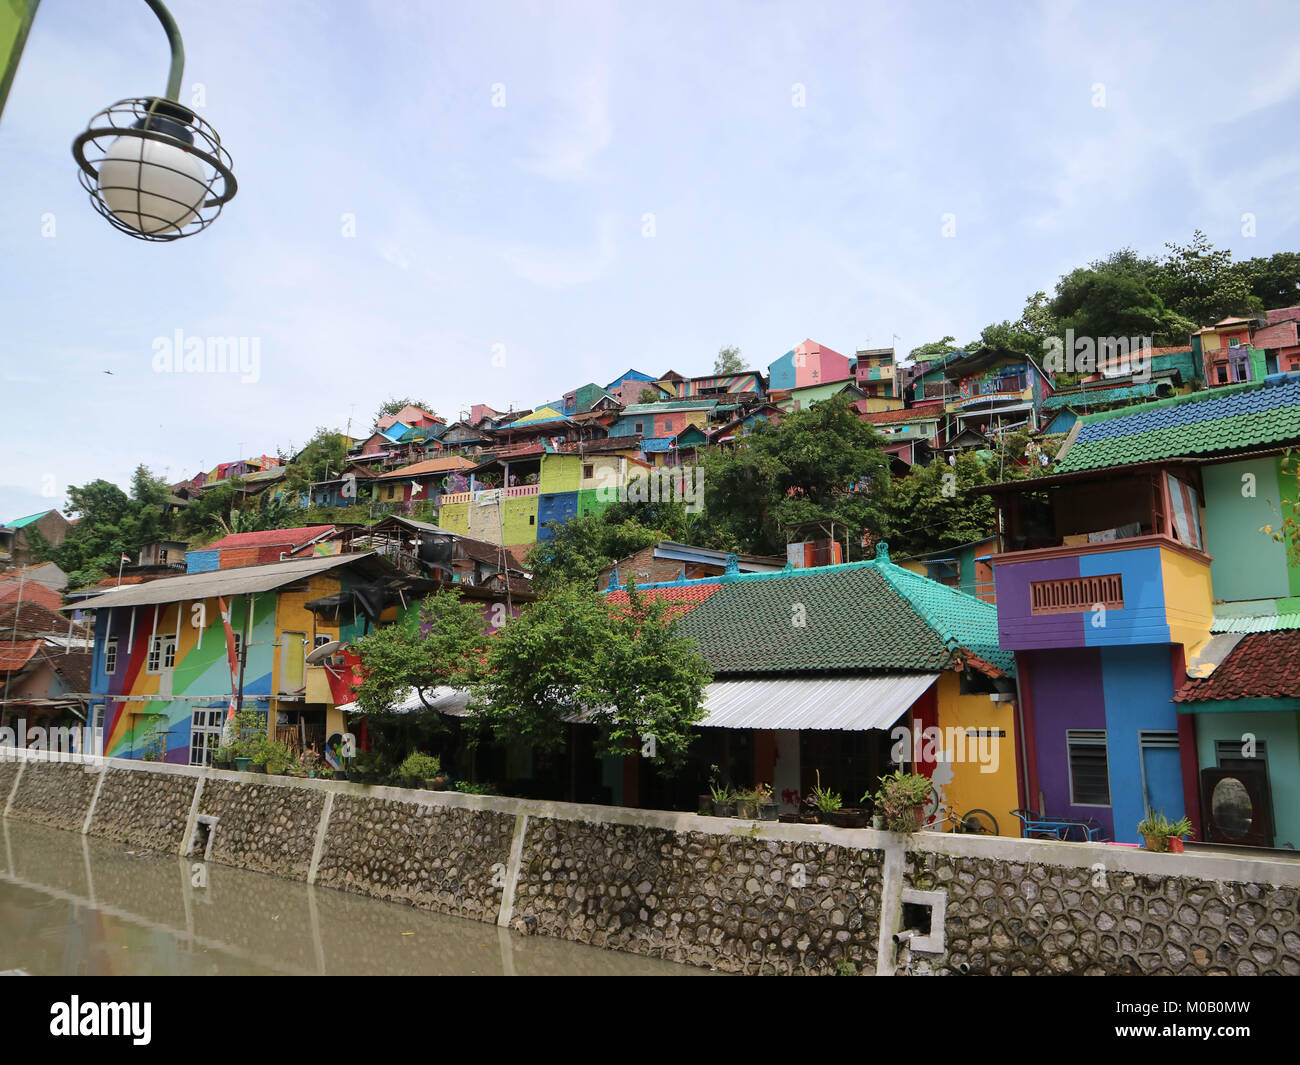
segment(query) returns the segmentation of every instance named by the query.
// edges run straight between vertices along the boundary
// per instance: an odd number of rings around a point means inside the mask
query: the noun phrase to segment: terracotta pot
[[[1184,841],[1182,837],[1172,836],[1167,838],[1169,852],[1174,853],[1184,853]]]
[[[1153,852],[1163,852],[1167,850],[1167,838],[1162,836],[1144,835],[1145,846],[1146,850]]]

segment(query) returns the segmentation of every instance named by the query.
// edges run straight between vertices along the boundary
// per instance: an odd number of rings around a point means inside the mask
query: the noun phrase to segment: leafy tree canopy
[[[740,349],[734,345],[721,347],[715,359],[714,366],[714,374],[720,375],[740,373],[747,368],[745,362],[742,358]]]
[[[783,417],[779,426],[763,422],[733,448],[710,451],[704,456],[705,502],[702,524],[715,547],[764,554],[783,554],[788,540],[825,536],[834,522],[837,540],[847,531],[851,543],[857,543],[864,531],[878,538],[888,526],[889,467],[880,438],[870,423],[861,420],[847,397],[841,394]]]
[[[969,494],[968,489],[989,482],[990,478],[984,464],[972,450],[957,454],[954,466],[938,460],[927,466],[916,466],[904,477],[895,482],[890,505],[893,529],[890,534],[891,554],[904,557],[966,544],[987,537],[995,528],[995,508],[991,496]]]
[[[530,605],[492,638],[485,671],[476,686],[475,704],[479,718],[489,724],[499,740],[555,750],[563,746],[570,723],[579,715],[597,730],[596,752],[603,756],[642,754],[656,764],[679,765],[693,738],[692,726],[703,717],[703,691],[711,676],[693,641],[679,635],[660,603],[648,600],[630,588],[631,603],[625,608],[611,606],[606,598],[586,588],[571,584]]]

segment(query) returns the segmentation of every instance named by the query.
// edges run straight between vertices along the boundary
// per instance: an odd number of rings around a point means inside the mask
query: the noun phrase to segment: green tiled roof
[[[1156,385],[1149,383],[1124,387],[1083,389],[1056,393],[1043,400],[1042,407],[1048,410],[1054,410],[1068,405],[1091,406],[1148,398],[1155,394]]]
[[[821,672],[938,672],[952,667],[965,650],[1014,676],[1014,655],[998,648],[996,606],[889,563],[886,548],[874,561],[765,573],[743,574],[641,586],[669,599],[673,587],[717,585],[717,590],[679,616],[680,632],[696,639],[715,674]]]
[[[22,528],[29,524],[38,520],[51,511],[47,510],[38,513],[19,518],[7,523],[4,523],[2,527],[15,530]]]
[[[1054,468],[1061,473],[1107,468],[1169,458],[1184,457],[1300,441],[1300,373],[1274,375],[1261,382],[1224,387],[1087,416],[1079,418],[1077,437]]]
[[[651,413],[658,413],[681,410],[712,409],[717,407],[719,401],[715,399],[698,399],[669,400],[661,402],[642,404],[632,404],[625,407],[621,413],[624,415]]]

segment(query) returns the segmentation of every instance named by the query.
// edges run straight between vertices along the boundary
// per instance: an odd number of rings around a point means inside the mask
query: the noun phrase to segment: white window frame
[[[106,638],[105,645],[104,672],[105,676],[115,676],[118,653],[118,636]]]
[[[189,765],[194,766],[209,766],[213,765],[212,756],[219,745],[226,711],[225,707],[200,707],[193,710],[191,721],[191,735]],[[198,737],[203,737],[203,743],[195,743]]]
[[[146,674],[159,675],[171,671],[174,667],[176,655],[176,635],[167,633],[156,633],[151,638],[146,663]]]

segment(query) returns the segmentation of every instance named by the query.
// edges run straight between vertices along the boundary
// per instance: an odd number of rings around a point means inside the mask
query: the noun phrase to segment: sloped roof
[[[1247,633],[1208,677],[1191,681],[1174,695],[1174,701],[1182,703],[1262,698],[1300,698],[1300,630]]]
[[[235,548],[286,546],[298,545],[333,530],[335,525],[314,525],[294,528],[230,534],[197,550],[213,550]]]
[[[937,406],[933,408],[904,408],[875,412],[869,412],[861,416],[863,420],[876,424],[884,424],[896,422],[939,420],[944,414],[942,407]]]
[[[25,667],[36,654],[42,645],[42,640],[34,640],[10,641],[0,641],[0,673],[15,672]]]
[[[60,514],[57,510],[48,509],[44,511],[18,518],[6,523],[0,523],[0,527],[7,528],[13,530],[20,529],[34,522],[51,513]]]
[[[623,408],[622,416],[673,412],[686,410],[711,409],[715,408],[720,401],[715,398],[697,398],[665,401],[656,403],[638,404],[631,404]]]
[[[1261,382],[1218,388],[1108,412],[1085,415],[1079,420],[1077,437],[1058,458],[1056,471],[1062,473],[1119,466],[1171,458],[1227,452],[1300,440],[1300,373],[1274,375]]]
[[[149,605],[269,591],[339,567],[356,565],[362,568],[395,572],[394,567],[372,552],[366,552],[289,560],[257,565],[222,569],[173,577],[119,590],[112,590],[76,604],[78,609],[95,610],[111,607]]]
[[[501,428],[505,428],[536,423],[560,420],[566,420],[563,412],[549,405],[540,407],[532,412],[509,423]]]
[[[1047,410],[1055,410],[1067,406],[1116,403],[1132,400],[1148,399],[1156,394],[1156,386],[1153,382],[1124,386],[1109,386],[1099,385],[1092,387],[1067,391],[1059,391],[1043,400],[1041,406]]]
[[[426,460],[377,476],[375,480],[400,480],[458,470],[474,468],[475,462],[459,455]]]
[[[937,672],[970,661],[984,673],[1015,675],[1014,656],[998,647],[996,606],[893,565],[883,544],[875,560],[809,569],[787,569],[774,573],[738,574],[643,586],[645,594],[681,607],[678,631],[693,638],[715,674],[753,674],[819,672]],[[626,591],[610,592],[613,602],[627,601]]]

